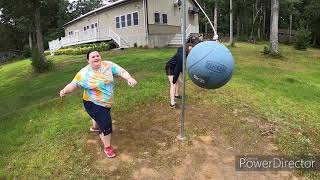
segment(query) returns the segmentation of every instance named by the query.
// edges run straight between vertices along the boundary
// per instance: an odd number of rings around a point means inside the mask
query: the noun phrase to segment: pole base
[[[185,135],[183,138],[180,134],[176,137],[177,139],[177,140],[181,141],[185,141],[186,139]]]

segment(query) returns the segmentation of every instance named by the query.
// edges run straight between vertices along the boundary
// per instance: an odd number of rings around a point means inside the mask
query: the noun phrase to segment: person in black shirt
[[[166,74],[168,77],[170,84],[170,107],[173,108],[175,107],[175,98],[181,99],[181,97],[179,94],[179,76],[182,71],[183,61],[183,47],[179,47],[177,50],[176,54],[167,62],[165,66]],[[193,46],[191,43],[187,43],[189,44],[186,44],[186,55],[189,53]]]

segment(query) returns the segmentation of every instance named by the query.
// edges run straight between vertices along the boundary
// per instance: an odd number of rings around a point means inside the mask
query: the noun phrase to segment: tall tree
[[[279,11],[279,0],[271,0],[271,15],[270,32],[270,50],[271,54],[279,54],[278,45],[278,29]]]
[[[231,46],[234,46],[233,31],[233,13],[232,0],[228,1],[230,2],[229,7],[230,5],[230,37],[229,42]]]
[[[27,35],[27,34],[19,29],[15,26],[10,24],[4,24],[0,23],[0,51],[6,51],[14,49],[15,50],[22,50],[24,45],[27,41],[26,37]]]
[[[57,2],[57,0],[43,1],[45,0],[19,0],[15,1],[9,0],[1,0],[0,5],[2,8],[4,14],[8,17],[7,21],[13,23],[11,24],[16,24],[21,27],[24,31],[28,31],[33,35],[31,35],[33,42],[34,46],[33,46],[35,54],[32,59],[35,70],[39,72],[43,72],[47,66],[47,62],[44,56],[44,52],[43,39],[41,22],[44,11],[41,15],[41,10],[45,7]]]
[[[292,39],[292,30],[294,22],[294,18],[297,20],[300,14],[296,7],[300,6],[302,2],[302,0],[285,0],[280,2],[280,5],[282,9],[280,13],[280,16],[283,17],[284,22],[280,22],[281,26],[281,27],[278,28],[286,28],[288,29],[289,39],[289,43],[291,43]]]
[[[43,37],[42,33],[41,24],[40,5],[41,1],[39,4],[35,1],[33,1],[33,7],[35,8],[34,13],[34,19],[36,35],[36,41],[35,41],[37,46],[38,52],[40,56],[39,62],[40,61],[42,63],[46,63],[45,61],[44,54],[44,50]]]
[[[49,7],[49,8],[54,11],[45,10],[48,12],[53,12],[52,14],[48,14],[48,16],[41,16],[44,18],[49,20],[44,21],[47,22],[51,21],[48,25],[48,23],[45,24],[46,26],[44,33],[44,38],[46,41],[50,41],[64,36],[65,35],[64,28],[64,24],[70,21],[77,16],[73,15],[70,9],[71,7],[70,3],[66,0],[59,0],[55,7]],[[52,19],[49,18],[52,17]]]
[[[71,4],[71,10],[73,14],[73,15],[78,16],[82,15],[95,9],[99,7],[103,6],[102,0],[80,0],[76,1],[73,1]]]
[[[103,5],[102,0],[90,0],[92,1],[86,0],[82,0],[74,1],[70,3],[66,0],[58,0],[59,2],[55,8],[56,8],[55,13],[57,14],[53,15],[49,15],[55,17],[56,17],[53,21],[51,25],[49,25],[47,30],[46,39],[49,40],[53,40],[64,36],[64,24],[72,20],[73,19],[78,17],[93,10],[102,6]]]
[[[305,7],[305,16],[307,21],[307,25],[309,28],[312,34],[313,41],[313,45],[316,46],[317,44],[320,45],[320,33],[319,29],[320,25],[320,1],[318,0],[311,0],[309,4]]]
[[[218,33],[218,0],[215,0],[214,3],[214,27],[217,33]]]

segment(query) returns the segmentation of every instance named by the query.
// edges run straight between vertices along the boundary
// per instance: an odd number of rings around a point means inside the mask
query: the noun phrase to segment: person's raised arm
[[[122,73],[120,73],[120,76],[125,79],[127,80],[128,85],[133,87],[134,86],[137,84],[137,81],[133,78],[131,76],[127,71],[122,71]]]
[[[111,62],[112,66],[112,72],[115,76],[119,76],[126,80],[127,80],[128,85],[132,87],[136,85],[137,83],[137,81],[133,78],[131,76],[127,71],[118,65],[114,63]]]

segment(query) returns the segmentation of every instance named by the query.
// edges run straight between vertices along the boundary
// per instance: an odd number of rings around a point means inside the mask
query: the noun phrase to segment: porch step
[[[170,43],[169,42],[168,47],[178,47],[182,46],[182,44],[178,44]]]
[[[130,48],[130,46],[127,42],[126,40],[125,42],[125,40],[121,38],[120,40],[121,42],[120,48],[122,49],[126,48]]]
[[[182,34],[175,34],[175,35],[168,44],[168,46],[172,46],[176,47],[177,45],[180,46],[182,45]]]

